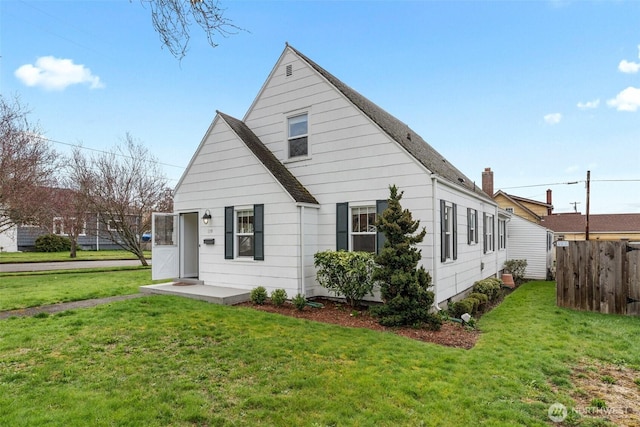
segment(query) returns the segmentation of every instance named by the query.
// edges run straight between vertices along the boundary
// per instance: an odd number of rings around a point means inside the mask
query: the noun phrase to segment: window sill
[[[290,158],[286,160],[283,162],[284,164],[300,162],[310,160],[313,158],[310,156],[297,156],[299,157]]]

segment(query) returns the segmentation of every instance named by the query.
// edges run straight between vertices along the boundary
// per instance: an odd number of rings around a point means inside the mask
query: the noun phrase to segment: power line
[[[110,152],[103,150],[87,147],[81,145],[64,142],[62,141],[54,140],[50,138],[40,136],[40,138],[46,141],[67,146],[100,153],[103,154],[112,154],[117,156],[126,158],[133,159],[132,157],[124,154]],[[184,166],[175,165],[161,162],[156,162],[157,164],[165,166],[178,168],[185,169]]]
[[[537,184],[520,186],[506,187],[501,188],[502,190],[509,189],[515,189],[526,188],[539,187],[561,185],[571,185],[581,183],[585,183],[585,180],[581,180],[579,181],[564,182],[541,184]],[[601,179],[597,180],[591,180],[592,184],[594,182],[640,182],[640,179]]]

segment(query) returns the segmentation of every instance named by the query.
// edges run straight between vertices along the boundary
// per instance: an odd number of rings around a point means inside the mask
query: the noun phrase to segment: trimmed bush
[[[299,310],[302,311],[306,306],[307,301],[305,296],[299,293],[292,300],[293,305]]]
[[[467,298],[466,298],[459,301],[455,302],[451,305],[451,316],[455,318],[460,318],[465,313],[472,314],[473,310],[473,302]]]
[[[279,307],[279,306],[283,305],[287,298],[287,294],[285,290],[283,289],[277,289],[271,292],[271,301],[274,305]]]
[[[479,302],[479,309],[484,308],[488,302],[489,300],[488,296],[486,294],[478,293],[470,293],[469,297],[477,299]]]
[[[523,283],[524,279],[524,275],[528,264],[526,259],[515,259],[511,260],[505,261],[504,266],[505,270],[512,274],[515,283],[519,284]]]
[[[489,301],[494,301],[500,296],[502,284],[502,280],[495,278],[488,278],[475,282],[471,292],[475,293],[479,293],[487,295]]]
[[[253,289],[250,294],[250,299],[252,303],[259,305],[263,305],[265,302],[267,298],[267,293],[266,289],[262,286],[260,286]]]
[[[328,251],[319,252],[314,255],[314,264],[317,269],[317,279],[320,285],[324,287],[337,296],[343,296],[351,307],[355,307],[359,305],[362,298],[368,294],[373,295],[374,281],[372,277],[375,266],[374,257],[372,253],[364,252]]]
[[[69,251],[71,247],[71,242],[68,238],[61,236],[53,234],[46,234],[38,237],[35,242],[35,248],[36,252],[62,252]]]

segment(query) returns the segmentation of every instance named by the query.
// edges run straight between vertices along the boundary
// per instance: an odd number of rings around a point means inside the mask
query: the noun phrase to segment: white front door
[[[180,277],[179,264],[179,231],[178,214],[166,213],[153,213],[152,218],[152,280],[173,279]]]

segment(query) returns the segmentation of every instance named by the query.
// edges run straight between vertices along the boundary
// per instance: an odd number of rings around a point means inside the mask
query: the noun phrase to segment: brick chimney
[[[549,205],[547,209],[547,215],[552,215],[553,208],[552,201],[552,191],[551,189],[547,189],[546,194],[546,203]]]
[[[494,189],[493,172],[490,167],[486,167],[482,173],[482,190],[486,193],[493,198],[494,193]]]

